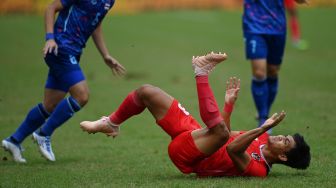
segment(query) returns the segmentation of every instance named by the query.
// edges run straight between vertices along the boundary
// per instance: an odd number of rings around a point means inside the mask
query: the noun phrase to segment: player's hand
[[[54,39],[49,39],[51,40],[46,41],[45,45],[43,49],[44,58],[48,53],[54,53],[56,56],[58,53],[58,46]]]
[[[126,71],[126,70],[116,59],[115,60],[112,56],[108,55],[104,57],[104,60],[107,65],[111,68],[113,74],[117,76],[121,76],[125,75]]]
[[[270,118],[266,120],[262,126],[262,127],[266,129],[266,131],[276,126],[285,118],[286,114],[284,111],[279,112],[281,113],[274,113]]]
[[[240,79],[239,79],[235,77],[230,77],[230,78],[226,83],[226,87],[225,100],[225,104],[228,104],[233,105],[237,99],[240,88]]]

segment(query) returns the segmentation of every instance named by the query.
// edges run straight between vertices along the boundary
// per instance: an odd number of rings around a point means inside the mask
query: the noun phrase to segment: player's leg
[[[74,115],[78,111],[81,109],[82,105],[85,105],[88,99],[88,90],[85,78],[77,62],[79,59],[79,57],[75,58],[66,54],[58,54],[58,56],[51,60],[47,56],[46,60],[51,70],[54,80],[50,81],[49,79],[46,85],[46,96],[44,101],[49,108],[54,109],[49,118],[39,130],[34,132],[33,135],[34,140],[38,143],[40,151],[45,158],[51,161],[55,161],[55,157],[52,150],[51,143],[51,136],[55,130]],[[64,98],[67,92],[70,92],[71,96]],[[77,99],[72,96],[73,94]],[[80,95],[82,97],[76,97]],[[55,96],[59,94],[56,98]]]
[[[295,0],[285,0],[285,4],[288,14],[288,23],[291,35],[291,39],[293,46],[300,50],[306,50],[308,47],[308,43],[304,40],[301,37],[301,31],[300,27],[298,10],[295,2],[293,1]]]
[[[7,139],[2,141],[2,144],[5,149],[10,151],[13,156],[14,160],[18,162],[25,162],[21,154],[21,148],[20,144],[22,143],[24,139],[38,129],[41,125],[45,123],[45,121],[50,115],[57,103],[65,97],[65,93],[62,91],[47,89],[45,91],[43,103],[38,104],[30,110],[25,119],[14,133]],[[47,82],[47,84],[53,82],[54,78],[49,71]]]
[[[278,90],[278,76],[284,53],[284,52],[286,37],[285,35],[275,35],[273,36],[268,36],[268,38],[267,42],[269,47],[269,51],[267,59],[267,83],[269,90],[269,95],[267,103],[269,111],[270,111],[272,105],[276,97]]]
[[[81,128],[89,133],[94,133],[99,132],[104,133],[109,136],[117,136],[119,133],[119,126],[125,121],[131,117],[135,115],[139,114],[144,111],[145,107],[149,110],[155,119],[157,121],[161,120],[167,113],[173,102],[174,98],[169,95],[165,92],[159,88],[148,84],[142,86],[135,90],[129,93],[118,108],[112,113],[107,117],[103,117],[96,121],[85,121],[81,122]]]
[[[285,7],[286,7],[289,18],[289,28],[291,32],[291,38],[293,42],[301,40],[300,39],[300,30],[298,18],[297,8],[295,4],[294,0],[285,0]]]
[[[193,58],[193,65],[196,76],[196,82],[198,97],[200,113],[202,120],[206,124],[207,128],[202,129],[193,131],[192,134],[196,147],[203,153],[207,155],[210,155],[218,150],[221,146],[225,144],[229,137],[229,131],[226,126],[221,115],[211,88],[208,81],[208,75],[216,65],[226,59],[226,54],[219,54],[211,53],[204,56]]]
[[[268,115],[268,106],[267,104],[269,92],[266,78],[267,76],[267,63],[266,56],[267,58],[268,48],[266,42],[263,35],[255,34],[245,34],[245,51],[247,59],[251,60],[252,76],[251,86],[251,90],[254,101],[256,107],[258,112],[259,126],[263,124],[266,120]]]

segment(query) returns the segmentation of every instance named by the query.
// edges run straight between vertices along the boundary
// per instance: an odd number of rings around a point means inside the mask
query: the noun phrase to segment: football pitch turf
[[[155,123],[148,111],[125,122],[121,128],[121,133],[115,140],[100,134],[88,135],[80,130],[79,123],[83,120],[94,120],[113,111],[129,92],[142,84],[149,83],[160,87],[179,100],[190,113],[200,122],[196,90],[193,72],[191,68],[191,57],[213,50],[226,52],[229,57],[227,61],[217,67],[209,78],[220,108],[222,108],[226,80],[232,75],[241,78],[241,91],[231,121],[232,130],[246,130],[254,128],[257,123],[254,119],[255,110],[250,91],[251,68],[249,62],[245,60],[241,27],[241,11],[192,11],[152,12],[130,15],[115,15],[105,18],[103,25],[104,35],[111,54],[127,68],[128,74],[125,78],[115,78],[104,63],[90,39],[81,59],[81,66],[87,78],[91,93],[89,104],[56,131],[52,138],[52,145],[57,161],[53,163],[48,162],[40,156],[37,148],[29,137],[22,143],[25,150],[23,154],[29,163],[23,165],[14,163],[7,152],[0,150],[0,187],[183,187],[334,187],[336,180],[336,124],[336,83],[336,47],[335,23],[336,11],[330,8],[300,9],[303,36],[309,43],[309,49],[305,51],[295,50],[288,39],[284,60],[280,74],[280,89],[271,112],[283,110],[287,111],[287,117],[281,125],[274,129],[273,134],[292,134],[296,132],[303,134],[311,147],[312,159],[308,170],[300,171],[278,165],[274,165],[268,179],[250,178],[209,178],[199,179],[194,175],[184,175],[177,170],[167,155],[167,149],[170,139]],[[0,16],[0,140],[4,139],[14,131],[25,117],[30,108],[42,100],[44,84],[47,72],[42,56],[42,48],[44,44],[44,25],[42,16],[18,15]]]

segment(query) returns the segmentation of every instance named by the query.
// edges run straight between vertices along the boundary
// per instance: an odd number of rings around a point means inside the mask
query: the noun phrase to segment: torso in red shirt
[[[266,144],[269,136],[265,133],[253,141],[247,150],[248,154],[251,156],[251,160],[244,172],[239,172],[234,165],[226,150],[226,146],[241,134],[245,132],[240,132],[240,134],[235,136],[232,136],[224,146],[215,153],[209,157],[205,159],[200,162],[195,166],[194,171],[198,176],[256,176],[263,177],[267,176],[269,169],[268,165],[266,164],[265,160],[260,152],[264,144]]]
[[[227,143],[216,152],[210,156],[207,156],[198,150],[191,135],[192,131],[197,130],[202,128],[199,124],[181,105],[177,100],[174,100],[165,117],[157,121],[157,123],[165,132],[171,136],[172,140],[168,148],[169,157],[178,169],[185,174],[194,173],[198,174],[200,176],[252,176],[265,177],[269,169],[263,157],[260,153],[262,145],[266,144],[269,136],[265,133],[251,143],[247,150],[248,154],[251,156],[251,160],[244,172],[239,172],[235,167],[226,150],[226,146],[234,140],[238,136],[244,132],[238,133],[230,137]]]

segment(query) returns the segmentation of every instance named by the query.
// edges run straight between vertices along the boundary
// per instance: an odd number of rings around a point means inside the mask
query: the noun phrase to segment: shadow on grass
[[[72,164],[76,164],[81,162],[81,159],[79,158],[63,158],[54,162],[47,161],[47,160],[41,157],[42,158],[27,159],[29,161],[26,163],[22,163],[24,164],[19,163],[16,163],[11,157],[5,156],[7,157],[2,157],[2,161],[1,159],[0,164],[2,166],[31,166],[29,167],[36,166],[41,166],[39,165],[48,166],[60,166]],[[7,159],[4,159],[5,158]]]
[[[264,178],[254,177],[231,176],[215,177],[199,177],[195,174],[192,174],[188,175],[176,173],[177,174],[170,174],[166,175],[162,174],[156,174],[154,178],[162,181],[181,180],[185,181],[186,180],[193,180],[191,181],[200,180],[214,180],[229,179],[233,180],[237,179],[252,180],[264,180]],[[308,178],[316,176],[312,173],[307,171],[298,171],[296,172],[291,172],[287,173],[283,172],[273,172],[265,179],[274,179],[272,178],[281,179],[289,179]]]

